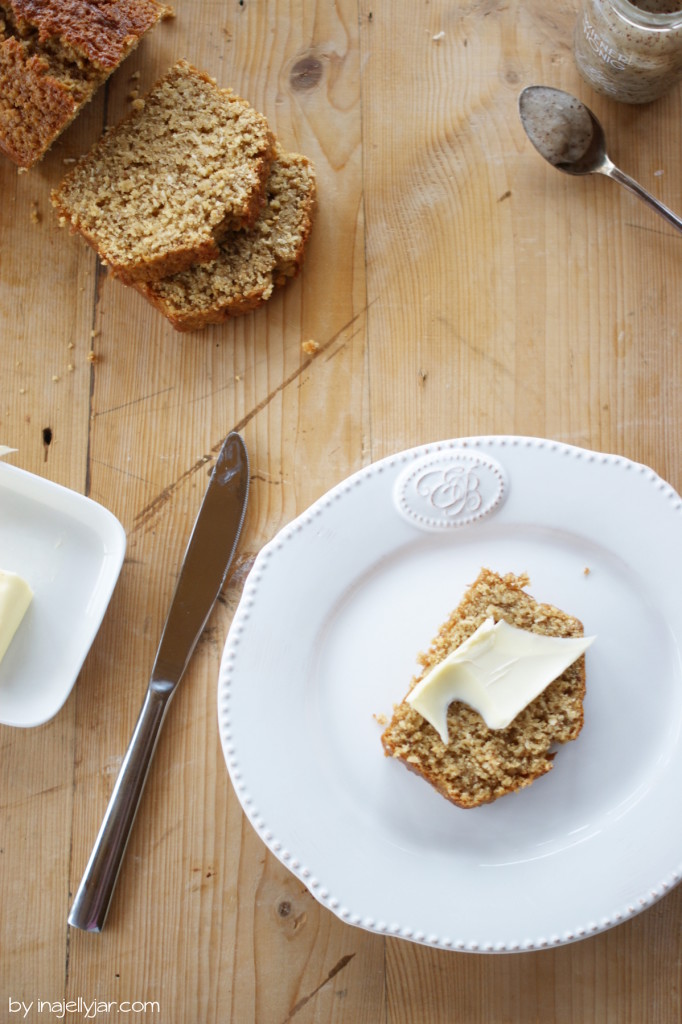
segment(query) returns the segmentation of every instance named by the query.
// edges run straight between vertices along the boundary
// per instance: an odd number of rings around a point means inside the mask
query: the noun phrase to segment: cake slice
[[[164,277],[218,256],[220,239],[230,230],[251,226],[262,208],[272,158],[273,138],[265,118],[229,89],[219,88],[209,76],[181,59],[153,87],[142,106],[105,134],[52,193],[52,201],[62,222],[78,232],[93,246],[112,273],[128,283]]]
[[[20,167],[27,169],[40,160],[52,143],[71,122],[100,86],[131,52],[144,34],[169,12],[169,8],[154,0],[13,0],[0,0],[0,150]]]
[[[505,729],[490,730],[477,712],[457,700],[448,709],[448,742],[444,744],[435,728],[404,700],[395,707],[393,715],[381,738],[385,754],[396,758],[436,788],[447,799],[462,808],[473,808],[525,787],[553,768],[553,744],[574,740],[582,729],[585,686],[585,658],[581,656],[516,716]],[[523,589],[529,583],[527,576],[499,575],[484,568],[447,621],[443,624],[427,652],[419,657],[423,671],[412,680],[409,693],[428,671],[470,636],[487,619],[502,620],[517,628],[553,637],[582,637],[583,623],[553,606],[539,603]]]
[[[285,152],[277,144],[266,192],[266,203],[251,231],[232,231],[221,243],[218,258],[211,263],[199,265],[162,280],[137,285],[138,290],[180,331],[195,330],[247,312],[263,304],[270,296],[275,288],[296,275],[301,267],[313,220],[316,198],[316,184],[313,166],[305,156]]]

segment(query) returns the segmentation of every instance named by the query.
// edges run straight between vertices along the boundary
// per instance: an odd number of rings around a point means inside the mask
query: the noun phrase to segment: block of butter
[[[4,656],[31,602],[33,595],[32,591],[27,582],[16,573],[0,570],[0,662]]]

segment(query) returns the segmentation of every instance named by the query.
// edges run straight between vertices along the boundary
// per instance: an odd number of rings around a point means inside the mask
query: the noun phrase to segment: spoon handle
[[[636,181],[626,174],[612,163],[603,168],[603,173],[619,183],[638,197],[676,229],[682,233],[682,220]]]

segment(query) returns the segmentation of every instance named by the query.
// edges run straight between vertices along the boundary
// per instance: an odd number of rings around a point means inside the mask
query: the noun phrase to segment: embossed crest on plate
[[[484,518],[501,505],[507,493],[507,479],[504,470],[496,460],[482,453],[465,449],[451,449],[426,454],[407,467],[397,478],[394,489],[394,500],[400,513],[412,523],[425,530],[439,530],[456,528]]]

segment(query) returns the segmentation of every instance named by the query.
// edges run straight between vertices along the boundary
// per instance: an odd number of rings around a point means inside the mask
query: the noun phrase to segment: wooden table
[[[176,18],[156,27],[38,167],[25,174],[0,161],[0,441],[18,449],[10,463],[90,496],[117,515],[127,531],[127,557],[109,609],[67,704],[49,723],[34,729],[0,728],[0,1020],[54,1020],[60,1000],[148,1001],[145,1012],[100,1014],[97,1020],[233,1024],[581,1022],[677,1024],[681,1016],[682,892],[678,889],[626,924],[580,942],[533,953],[486,956],[435,949],[355,929],[321,906],[268,851],[244,817],[225,770],[217,729],[215,691],[221,652],[248,568],[263,543],[331,486],[375,459],[430,440],[479,434],[535,434],[646,462],[679,490],[682,486],[682,241],[630,195],[604,179],[575,180],[552,171],[530,148],[516,115],[519,90],[534,81],[570,89],[588,102],[604,122],[614,159],[673,208],[682,209],[680,89],[647,109],[620,107],[592,93],[578,77],[570,52],[575,3],[538,0],[271,1],[176,0]],[[286,147],[309,155],[318,170],[319,212],[303,274],[260,310],[221,327],[181,336],[138,295],[108,277],[91,250],[56,224],[48,194],[71,162],[128,109],[133,86],[143,92],[179,56],[185,56],[262,109]],[[237,565],[216,607],[165,725],[106,928],[99,937],[67,928],[67,915],[140,706],[186,541],[206,483],[205,462],[231,427],[242,431],[252,462],[251,500]],[[301,348],[311,338],[320,345],[312,356]],[[34,1004],[24,1019],[15,1003]]]

